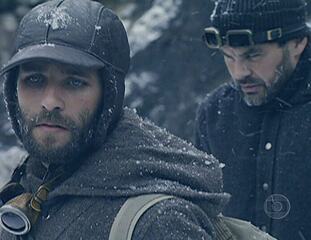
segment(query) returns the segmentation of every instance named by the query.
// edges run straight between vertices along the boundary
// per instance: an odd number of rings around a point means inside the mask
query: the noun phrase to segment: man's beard
[[[88,111],[81,113],[79,117],[81,122],[80,127],[72,120],[70,118],[64,117],[57,111],[51,111],[43,110],[38,114],[34,116],[29,116],[20,110],[18,110],[17,118],[20,126],[20,130],[24,147],[31,156],[42,163],[46,168],[52,164],[55,165],[64,165],[79,161],[82,156],[90,149],[92,140],[94,134],[95,118],[91,116]],[[53,135],[47,136],[45,140],[45,146],[37,142],[33,135],[33,130],[38,124],[44,122],[48,122],[65,127],[70,133],[70,138],[67,143],[60,147],[49,147],[49,142],[52,143],[56,141]]]
[[[267,84],[263,79],[257,78],[248,77],[244,79],[234,80],[233,84],[235,88],[239,91],[245,103],[249,106],[259,106],[269,102],[271,100],[276,97],[276,96],[285,84],[290,78],[292,74],[294,69],[289,59],[289,55],[288,48],[285,46],[283,50],[283,57],[281,63],[277,67],[275,71],[276,75],[274,79],[272,80],[271,85],[267,85]],[[250,84],[259,85],[264,88],[262,92],[255,94],[248,94],[244,93],[242,89],[241,84]]]

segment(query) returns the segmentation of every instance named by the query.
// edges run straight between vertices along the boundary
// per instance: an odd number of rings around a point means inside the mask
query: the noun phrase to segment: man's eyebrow
[[[222,50],[220,50],[220,52],[223,56],[224,55],[228,57],[231,57],[231,55],[230,55],[224,51]]]
[[[42,72],[46,70],[47,69],[47,65],[46,64],[36,63],[30,63],[32,62],[28,63],[21,64],[21,70],[25,72]]]
[[[257,47],[252,47],[250,48],[240,55],[240,57],[246,57],[252,54],[257,53],[261,53],[262,51],[263,50]]]
[[[41,63],[35,62],[37,63],[31,62],[27,63],[25,63],[21,65],[21,70],[24,72],[43,72],[47,70],[48,68],[48,63]],[[90,76],[89,72],[85,69],[83,68],[79,68],[72,66],[67,66],[63,68],[61,68],[63,73],[68,75],[84,77],[86,78]]]
[[[89,72],[85,69],[83,69],[75,67],[67,67],[63,69],[62,72],[69,75],[76,76],[84,77],[88,77],[90,76]]]

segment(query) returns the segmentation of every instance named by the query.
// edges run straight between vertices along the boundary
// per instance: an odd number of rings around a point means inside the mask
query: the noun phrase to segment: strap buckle
[[[275,29],[274,29],[267,31],[267,40],[269,41],[283,37],[282,36],[282,30],[281,28],[277,28]]]

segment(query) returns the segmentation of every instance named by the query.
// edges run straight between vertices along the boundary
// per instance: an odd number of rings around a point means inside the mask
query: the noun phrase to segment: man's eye
[[[234,58],[228,55],[224,55],[225,60],[228,61],[230,60],[231,61],[235,60],[234,59]]]
[[[247,59],[254,60],[258,59],[261,55],[262,54],[256,53],[252,54],[251,54],[247,56]]]
[[[33,74],[35,75],[31,75],[27,77],[26,77],[24,81],[26,85],[33,87],[38,87],[42,85],[44,81],[44,77],[42,75],[38,74]]]
[[[83,80],[76,78],[71,78],[73,79],[69,79],[68,84],[70,87],[75,88],[81,88],[87,85],[87,83]]]

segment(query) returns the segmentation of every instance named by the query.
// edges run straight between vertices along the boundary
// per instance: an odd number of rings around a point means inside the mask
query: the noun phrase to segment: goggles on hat
[[[255,44],[270,41],[281,38],[283,36],[283,32],[281,28],[277,28],[269,30],[268,31],[255,34],[251,30],[247,29],[228,30],[225,35],[221,35],[220,31],[217,28],[211,27],[204,29],[203,40],[209,48],[216,49],[220,48],[224,45],[228,45],[233,47],[244,46],[251,46]]]

